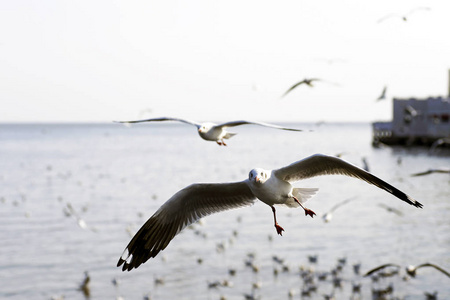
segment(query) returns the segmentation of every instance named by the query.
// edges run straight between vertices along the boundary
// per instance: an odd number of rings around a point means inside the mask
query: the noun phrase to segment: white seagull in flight
[[[210,122],[200,123],[184,119],[168,117],[163,117],[159,118],[154,118],[141,120],[131,121],[114,121],[120,123],[124,123],[128,124],[133,123],[149,122],[172,121],[176,121],[196,126],[198,130],[198,134],[205,140],[210,141],[215,141],[217,144],[227,146],[223,139],[228,139],[237,134],[235,133],[227,132],[226,128],[231,127],[242,125],[256,125],[268,127],[278,129],[290,131],[296,131],[301,132],[301,129],[288,128],[266,123],[261,122],[243,121],[245,120],[236,121],[232,121],[221,124],[215,124]]]
[[[421,10],[430,10],[430,8],[428,7],[416,7],[408,12],[407,14],[401,15],[394,13],[389,14],[384,16],[377,21],[377,23],[380,23],[386,20],[394,17],[395,18],[399,18],[404,21],[408,21],[409,16],[415,12]]]
[[[275,205],[284,205],[290,207],[302,207],[306,214],[312,217],[316,214],[302,204],[319,190],[315,188],[295,188],[290,184],[300,180],[322,175],[344,175],[360,179],[376,186],[392,194],[398,198],[416,207],[421,208],[422,204],[386,182],[364,170],[339,158],[320,154],[316,154],[276,170],[267,170],[256,168],[250,171],[248,179],[239,182],[223,183],[199,183],[193,184],[179,191],[168,200],[153,214],[133,237],[124,251],[117,264],[118,267],[123,265],[122,270],[130,270],[137,267],[166,248],[172,239],[184,228],[201,218],[214,213],[234,208],[252,205],[258,199],[270,206],[273,212],[274,223],[277,233],[281,235],[284,230],[277,222],[276,217]]]
[[[303,84],[310,86],[308,87],[313,87],[313,84],[311,84],[315,81],[319,81],[322,79],[314,78],[306,78],[301,81],[296,83],[289,88],[282,96],[283,97],[287,95],[289,93],[294,89]]]
[[[415,277],[418,269],[424,267],[432,267],[441,272],[447,276],[450,277],[450,273],[445,270],[442,268],[434,264],[430,263],[424,263],[417,266],[414,266],[410,265],[405,268],[407,274],[412,277]],[[367,273],[363,276],[366,277],[378,271],[387,267],[393,267],[400,268],[401,266],[396,264],[388,263],[389,264],[384,264],[377,267],[367,272]]]

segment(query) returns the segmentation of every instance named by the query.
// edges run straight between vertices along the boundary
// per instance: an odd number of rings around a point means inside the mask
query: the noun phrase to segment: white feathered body
[[[228,139],[235,135],[235,133],[231,133],[226,131],[224,127],[220,126],[216,126],[215,124],[211,123],[202,123],[200,128],[199,128],[198,132],[201,138],[205,140],[212,141],[218,141],[224,139]]]
[[[294,197],[303,204],[319,190],[316,188],[294,188],[290,183],[275,176],[272,171],[256,169],[258,173],[264,172],[265,181],[261,182],[258,182],[250,180],[249,183],[250,188],[255,196],[260,200],[270,206],[275,205],[285,205],[289,207],[299,207],[298,203],[295,202]]]

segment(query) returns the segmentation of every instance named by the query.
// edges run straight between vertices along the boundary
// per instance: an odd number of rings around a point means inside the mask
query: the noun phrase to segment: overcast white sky
[[[366,121],[391,119],[391,97],[413,97],[446,96],[448,88],[448,70],[450,66],[450,0],[381,0],[373,1],[347,0],[219,1],[204,0],[174,1],[73,1],[57,0],[39,1],[0,1],[0,122],[104,122],[162,116],[184,117],[199,121],[218,121],[240,119],[267,121]],[[312,88],[301,86],[281,100],[280,96],[292,85],[306,77],[323,78]],[[411,14],[407,22],[394,17],[377,24],[378,19],[390,13],[404,14],[417,7],[429,7],[431,10],[419,10]],[[375,102],[384,85],[388,86],[388,101]]]

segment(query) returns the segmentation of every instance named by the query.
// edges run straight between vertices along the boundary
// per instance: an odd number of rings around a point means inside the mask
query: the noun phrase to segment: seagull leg
[[[305,216],[309,215],[313,218],[316,213],[309,209],[303,206],[299,200],[295,197],[293,197],[295,201],[296,202],[303,208],[305,212]]]
[[[282,236],[282,231],[284,231],[284,229],[279,225],[278,224],[276,220],[276,212],[275,207],[271,206],[273,212],[274,218],[274,225],[278,234]]]
[[[222,140],[221,140],[223,145],[226,146],[228,145],[224,142],[223,138]]]
[[[218,140],[215,142],[220,146],[222,146],[222,142]]]

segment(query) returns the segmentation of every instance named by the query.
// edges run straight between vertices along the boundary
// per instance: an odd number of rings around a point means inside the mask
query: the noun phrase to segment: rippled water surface
[[[129,128],[116,124],[40,125],[0,125],[0,242],[2,246],[0,261],[0,299],[46,299],[63,296],[67,299],[83,299],[87,297],[78,289],[86,270],[90,277],[90,299],[143,299],[145,295],[154,299],[242,299],[251,294],[257,299],[289,299],[289,293],[296,299],[323,299],[324,294],[334,294],[337,299],[372,299],[373,290],[393,287],[386,299],[425,299],[425,293],[438,293],[439,299],[450,299],[450,279],[433,268],[420,268],[415,278],[407,277],[404,268],[430,261],[450,271],[450,176],[444,173],[412,178],[411,174],[433,168],[450,166],[450,152],[444,149],[430,155],[426,149],[371,148],[371,124],[286,124],[315,131],[302,133],[281,131],[253,126],[234,128],[239,134],[228,141],[228,148],[201,140],[193,127],[181,124],[142,124]],[[223,182],[244,180],[251,169],[257,166],[273,170],[315,153],[341,154],[344,159],[361,166],[364,156],[372,172],[424,204],[424,209],[417,209],[381,190],[356,179],[340,176],[323,176],[296,183],[303,187],[319,187],[321,191],[306,204],[319,215],[313,219],[306,217],[301,209],[277,208],[278,220],[285,230],[283,237],[276,235],[270,208],[259,202],[253,206],[210,216],[179,234],[163,252],[132,272],[122,272],[115,264],[131,237],[154,211],[178,190],[194,182]],[[352,265],[361,264],[361,274],[383,263],[394,263],[402,266],[399,275],[383,278],[376,282],[355,273]],[[330,274],[325,280],[319,280],[317,274],[332,271],[343,257],[347,259],[338,275],[342,284],[336,285]],[[332,221],[326,224],[320,217],[334,205],[349,198],[355,199],[334,212]],[[311,284],[301,277],[310,267],[313,272]],[[401,211],[402,216],[388,211],[381,204]],[[317,264],[309,262],[308,256],[318,256]],[[273,255],[284,260],[283,265],[273,261]],[[352,292],[352,286],[360,284],[360,293]],[[215,281],[229,286],[209,287]],[[309,295],[301,293],[314,286]]]

